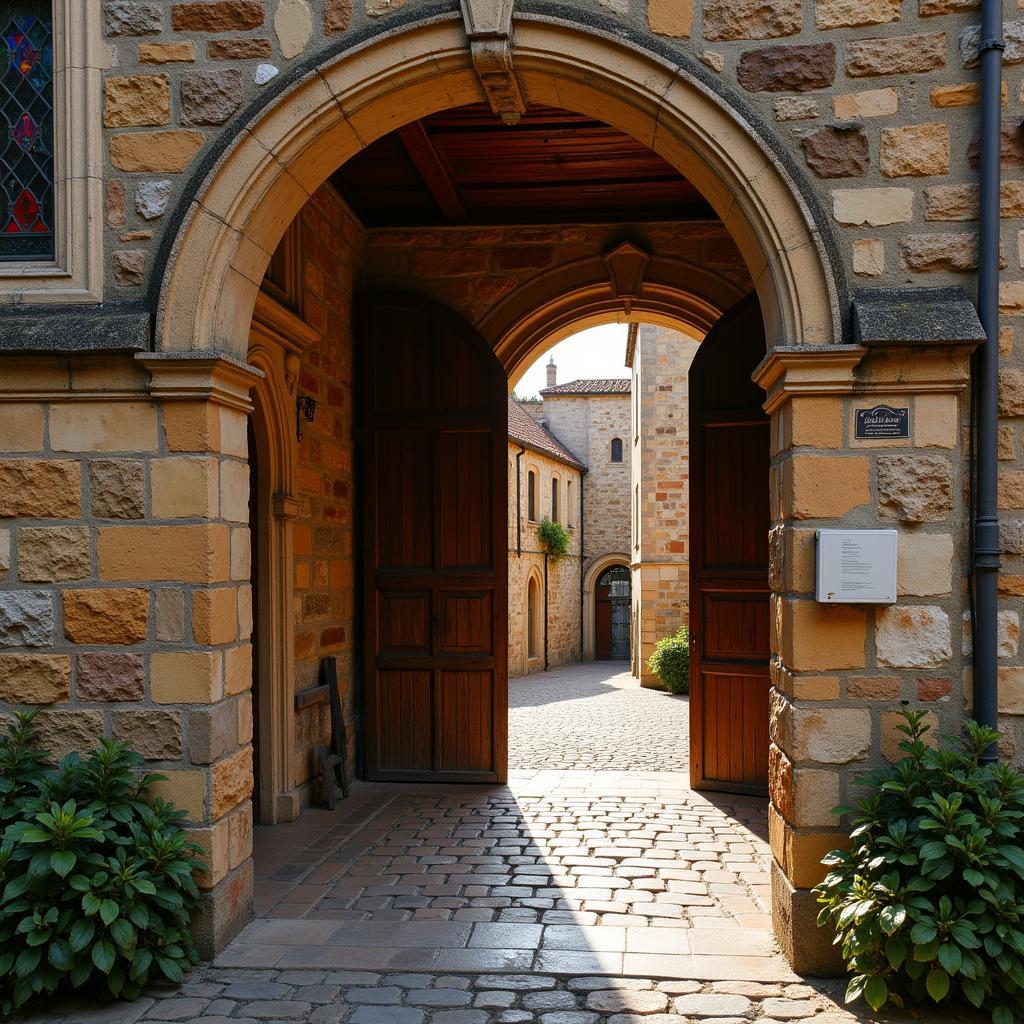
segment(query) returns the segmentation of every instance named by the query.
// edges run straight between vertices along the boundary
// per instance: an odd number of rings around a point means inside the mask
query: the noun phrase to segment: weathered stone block
[[[104,84],[104,109],[103,122],[105,127],[112,128],[166,125],[171,121],[170,97],[170,79],[165,74],[153,75],[136,75],[107,78]]]
[[[981,0],[918,0],[918,12],[921,17],[949,14],[965,11],[977,10],[981,4]]]
[[[207,651],[175,651],[150,655],[150,691],[153,702],[160,704],[211,704],[223,698],[223,666],[221,652]]]
[[[90,532],[87,527],[66,527],[24,528],[19,531],[18,556],[18,578],[27,582],[51,582],[82,579],[90,576],[91,564],[89,544]]]
[[[979,194],[977,185],[943,185],[931,186],[924,190],[924,218],[930,221],[947,221],[976,220],[978,216],[978,200]],[[1024,181],[1003,181],[1001,189],[1000,217],[1024,217]]]
[[[847,681],[846,694],[850,700],[860,701],[864,700],[873,701],[892,701],[900,699],[902,692],[902,686],[900,681],[897,677],[887,676],[871,676],[869,677],[852,677]]]
[[[324,0],[324,30],[327,35],[333,35],[346,31],[351,23],[352,9],[351,0]]]
[[[190,2],[173,4],[171,10],[172,28],[179,32],[212,32],[243,31],[260,27],[264,23],[265,9],[263,0],[206,0],[206,2]]]
[[[0,575],[6,574],[10,568],[11,562],[11,531],[5,528],[0,530]]]
[[[240,523],[247,523],[249,519],[249,468],[246,462],[224,460],[220,467],[220,515],[222,519]]]
[[[737,67],[737,78],[741,86],[750,91],[789,91],[802,92],[831,87],[835,77],[835,48],[832,43],[820,44],[769,47],[745,52],[741,57]]]
[[[705,0],[703,15],[703,37],[709,40],[761,39],[787,36],[799,32],[802,26],[801,0]]]
[[[901,261],[906,268],[920,272],[936,271],[959,272],[969,272],[977,269],[978,235],[972,232],[905,236],[900,243]],[[1003,266],[1006,260],[1000,260]]]
[[[138,701],[144,697],[144,655],[136,652],[84,652],[77,655],[77,698],[82,701]]]
[[[68,590],[63,592],[63,615],[65,636],[74,643],[87,644],[133,644],[145,640],[147,635],[149,592],[142,589],[116,588]]]
[[[154,633],[157,640],[163,642],[181,642],[184,638],[184,595],[181,590],[161,589],[156,592],[154,611]]]
[[[997,616],[997,657],[1002,658],[1014,658],[1018,655],[1020,636],[1020,618],[1018,612],[1011,610],[1000,610]],[[964,611],[962,615],[961,652],[966,656],[970,656],[973,652],[973,646],[972,619],[970,611]]]
[[[145,506],[143,488],[143,465],[141,461],[127,460],[93,460],[88,463],[91,509],[92,515],[97,518],[136,519],[145,517]]]
[[[115,712],[113,718],[113,733],[116,738],[130,741],[136,751],[147,760],[177,760],[181,755],[182,749],[181,718],[177,712],[161,710],[140,709]]]
[[[64,655],[38,654],[0,654],[0,700],[12,704],[44,704],[69,700],[72,674],[71,657]]]
[[[865,759],[870,750],[871,716],[867,710],[843,708],[815,709],[795,707],[793,711],[793,747],[791,754],[794,763],[798,765],[804,762],[842,764]]]
[[[228,818],[229,830],[229,866],[232,870],[251,856],[253,831],[253,812],[251,803],[246,803]]]
[[[246,643],[229,649],[225,653],[225,692],[229,694],[237,694],[250,688],[252,684],[252,649],[250,644]]]
[[[793,824],[803,828],[837,828],[840,823],[840,817],[832,812],[841,802],[840,777],[836,772],[811,769],[797,769],[793,776]]]
[[[154,451],[157,446],[157,419],[155,406],[145,402],[126,402],[108,403],[91,401],[54,406],[50,412],[50,441],[53,448],[60,451]]]
[[[1024,61],[1024,21],[1005,21],[1003,25],[1003,39],[1005,46],[1002,56],[1004,66],[1018,64]],[[968,26],[961,31],[959,39],[959,51],[962,63],[965,68],[976,68],[979,64],[979,51],[981,36],[981,26],[976,24]]]
[[[903,532],[899,537],[898,548],[897,582],[899,595],[922,596],[945,595],[952,591],[952,565],[954,554],[954,543],[951,534],[932,534]]]
[[[81,510],[81,465],[77,461],[67,460],[24,460],[0,461],[0,517],[10,518],[33,517],[60,518],[77,518]]]
[[[122,250],[113,252],[113,259],[115,283],[122,287],[138,287],[144,283],[147,253],[143,250]]]
[[[204,136],[201,132],[182,130],[166,130],[116,135],[110,139],[110,156],[112,164],[119,170],[134,173],[154,172],[179,173],[187,167],[203,144]]]
[[[224,39],[210,40],[207,45],[207,57],[213,60],[246,60],[272,57],[273,53],[273,47],[268,39],[256,38],[240,38],[236,39]]]
[[[952,509],[953,483],[951,466],[948,459],[942,456],[916,454],[880,456],[877,461],[878,508],[881,517],[909,522],[940,521],[946,519]]]
[[[37,452],[43,448],[43,408],[41,404],[13,403],[0,406],[0,450],[6,453],[23,452]]]
[[[870,500],[869,479],[869,458],[861,456],[827,456],[797,454],[783,468],[784,488],[783,502],[790,515],[799,519],[822,518],[839,518],[855,508],[865,504]]]
[[[188,715],[189,757],[193,764],[211,764],[227,754],[237,750],[241,741],[238,732],[238,714],[234,703],[225,702],[205,708],[190,711]]]
[[[833,112],[838,119],[852,119],[894,115],[898,110],[898,94],[893,88],[882,88],[843,94],[833,97]]]
[[[822,605],[812,601],[786,601],[780,602],[782,619],[781,636],[781,656],[787,667],[798,672],[861,668],[865,663],[865,645],[867,633],[867,623],[865,611],[859,607],[840,605]]]
[[[851,244],[853,269],[855,274],[863,276],[879,276],[885,272],[885,244],[882,239],[874,238],[865,238],[863,239],[854,239]]]
[[[946,62],[946,34],[942,32],[914,35],[894,35],[889,37],[854,40],[847,45],[847,73],[852,77],[921,73],[941,68]]]
[[[817,118],[820,113],[817,101],[810,97],[782,97],[774,101],[773,109],[776,120],[781,121],[789,121],[811,119]]]
[[[877,609],[875,635],[878,664],[899,668],[932,668],[943,664],[953,656],[949,616],[938,606],[892,606]]]
[[[155,517],[166,518],[217,517],[219,506],[217,462],[213,459],[181,457],[153,460],[150,469],[152,512]]]
[[[229,569],[229,528],[218,524],[184,524],[179,526],[120,526],[100,527],[97,548],[101,578],[110,581],[125,581],[221,582],[227,580]]]
[[[182,120],[184,124],[197,125],[222,125],[240,107],[242,100],[241,73],[235,68],[215,71],[197,71],[182,75],[181,86]]]
[[[109,0],[103,4],[104,30],[107,36],[138,36],[159,33],[163,26],[161,4],[154,2],[139,2],[139,0]]]
[[[1001,125],[1000,145],[1001,153],[1001,162],[1004,167],[1024,166],[1024,134],[1021,121],[1017,118],[1003,118]],[[970,167],[975,170],[979,168],[980,154],[979,133],[976,131],[968,147],[968,162]]]
[[[858,27],[898,21],[900,16],[901,0],[816,0],[814,7],[816,28],[823,30],[848,27]]]
[[[93,710],[48,710],[39,712],[34,723],[38,731],[40,747],[50,753],[55,763],[72,751],[85,755],[96,747],[104,732],[103,713]]]
[[[53,597],[49,591],[0,591],[0,647],[38,647],[51,645],[54,638],[54,620]]]
[[[218,645],[234,641],[237,636],[237,592],[234,587],[203,590],[194,592],[192,602],[192,620],[193,634],[197,643],[205,645]]]
[[[933,123],[885,129],[881,132],[880,167],[883,174],[888,177],[923,176],[948,174],[950,165],[950,142],[949,125]]]
[[[253,789],[253,767],[252,748],[248,746],[214,765],[211,780],[211,817],[216,820],[251,796]]]
[[[192,41],[187,40],[178,42],[152,43],[139,43],[139,63],[157,65],[186,62],[191,62],[195,60],[195,47]]]
[[[648,0],[647,7],[648,26],[653,33],[676,38],[690,37],[693,21],[693,0]]]
[[[880,722],[880,754],[891,762],[895,762],[908,755],[900,749],[900,744],[908,738],[899,730],[899,726],[906,725],[905,719],[899,711],[887,711],[882,714]],[[938,720],[934,712],[928,711],[925,716],[924,724],[930,726],[930,730],[925,734],[924,739],[925,744],[932,747],[936,747],[939,739]]]
[[[860,226],[880,226],[909,222],[913,216],[913,190],[906,188],[866,188],[862,189],[837,189],[832,191],[834,219],[841,224]]]
[[[867,173],[870,163],[868,137],[862,129],[841,130],[833,127],[824,127],[806,136],[800,141],[807,163],[819,178],[830,178],[862,176]]]
[[[172,193],[173,184],[168,178],[159,180],[142,182],[136,187],[135,196],[135,202],[136,212],[146,221],[157,219],[165,214]]]
[[[312,13],[306,0],[279,0],[274,17],[274,29],[282,55],[288,61],[302,53],[308,45],[312,34],[313,26]]]
[[[166,777],[164,781],[154,782],[151,788],[151,795],[173,803],[178,808],[186,811],[187,819],[193,822],[200,823],[206,820],[205,804],[206,774],[200,770],[163,769],[160,774]]]

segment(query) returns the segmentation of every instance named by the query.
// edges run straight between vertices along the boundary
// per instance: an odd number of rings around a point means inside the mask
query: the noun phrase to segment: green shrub
[[[660,639],[656,644],[647,664],[666,688],[674,694],[688,694],[690,681],[690,641],[687,626],[681,626],[675,634]]]
[[[125,743],[104,739],[89,756],[67,755],[56,768],[47,767],[47,754],[38,748],[32,713],[20,713],[0,740],[0,1011],[0,1017],[34,1000],[68,987],[110,997],[135,998],[154,975],[178,982],[198,958],[189,932],[190,917],[200,898],[192,873],[202,868],[200,847],[188,841],[180,823],[185,813],[158,799],[147,804],[148,787],[162,776],[139,774],[142,758]]]
[[[544,518],[538,528],[538,533],[541,544],[545,552],[553,561],[557,562],[567,554],[571,545],[571,536],[566,528],[560,523]]]
[[[940,1004],[962,998],[991,1014],[994,1024],[1008,1024],[1024,1018],[1024,852],[1019,845],[1024,808],[1024,776],[1006,764],[980,764],[980,755],[998,734],[969,722],[965,740],[933,750],[924,743],[924,712],[905,712],[901,748],[907,755],[896,764],[874,773],[866,780],[867,795],[853,808],[838,808],[837,813],[853,813],[852,850],[831,852],[823,861],[833,869],[816,891],[823,906],[818,925],[832,923],[852,977],[847,988],[847,1002],[863,997],[875,1011],[890,1002],[900,1007],[930,1000]]]

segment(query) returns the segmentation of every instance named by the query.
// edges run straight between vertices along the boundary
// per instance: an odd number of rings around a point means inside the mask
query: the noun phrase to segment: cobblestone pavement
[[[585,662],[509,681],[509,767],[531,769],[547,768],[596,770],[611,769],[687,772],[689,759],[688,698],[640,687],[624,662]]]

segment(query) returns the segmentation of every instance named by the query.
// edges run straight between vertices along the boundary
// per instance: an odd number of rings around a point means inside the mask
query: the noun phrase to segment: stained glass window
[[[54,259],[54,206],[52,4],[47,0],[0,0],[0,30],[3,36],[0,57],[0,176],[0,261]]]

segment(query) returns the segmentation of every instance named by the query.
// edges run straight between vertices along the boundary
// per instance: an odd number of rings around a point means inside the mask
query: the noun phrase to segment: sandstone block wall
[[[559,489],[560,522],[568,527],[572,539],[568,555],[557,562],[547,559],[547,601],[548,667],[552,668],[579,661],[581,656],[581,610],[579,526],[581,473],[573,467],[528,448],[518,461],[521,478],[519,508],[519,528],[521,534],[517,536],[516,481],[518,442],[509,440],[508,522],[509,526],[508,609],[509,677],[519,677],[544,670],[543,627],[537,657],[529,659],[527,649],[527,590],[530,578],[537,580],[541,616],[543,612],[545,558],[538,534],[538,522],[529,520],[527,474],[532,469],[538,476],[538,512],[541,518],[551,516],[551,484],[557,479]],[[566,506],[566,482],[571,482],[572,508]]]
[[[688,372],[699,343],[667,328],[641,324],[634,348],[632,369],[634,398],[630,445],[632,449],[631,481],[635,497],[632,526],[632,593],[635,645],[632,670],[645,686],[658,686],[657,678],[646,665],[658,639],[676,632],[688,620],[689,560],[689,441]]]

